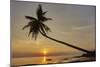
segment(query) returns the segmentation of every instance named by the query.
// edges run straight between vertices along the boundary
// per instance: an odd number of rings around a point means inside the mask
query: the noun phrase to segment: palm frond
[[[43,26],[41,24],[40,27],[41,33],[42,31],[45,35],[46,33]]]
[[[31,22],[30,22],[22,28],[23,30],[28,27],[33,23]]]
[[[37,14],[38,20],[39,20],[43,22],[49,20],[51,20],[51,18],[44,17],[46,16],[44,15],[48,12],[46,11],[43,12],[42,7],[39,3],[39,5],[37,10]]]
[[[46,25],[42,23],[41,24],[41,25],[43,29],[46,33],[49,32],[51,32],[50,28]]]
[[[31,20],[35,20],[36,22],[37,19],[33,17],[29,16],[25,16],[25,18]]]
[[[49,11],[46,11],[41,14],[44,15]]]
[[[37,35],[38,35],[40,30],[39,23],[37,22],[35,22],[31,24],[30,27],[29,34],[28,35],[29,37],[31,33],[32,34],[32,38],[35,38],[36,41]]]
[[[40,19],[42,15],[43,11],[42,12],[42,7],[39,3],[37,10],[37,15],[38,19]]]
[[[52,18],[47,18],[47,20],[52,20]]]
[[[31,32],[32,34],[32,29],[31,26],[29,32],[28,36],[30,36]]]

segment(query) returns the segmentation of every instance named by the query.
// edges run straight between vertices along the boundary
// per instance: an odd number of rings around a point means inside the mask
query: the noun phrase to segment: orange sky
[[[91,6],[73,5],[68,5],[60,4],[62,5],[56,4],[45,4],[41,3],[43,7],[43,10],[47,10],[48,11],[47,16],[52,18],[54,20],[50,21],[44,23],[49,26],[51,28],[52,32],[51,31],[48,35],[56,39],[72,44],[76,46],[78,46],[88,50],[94,50],[95,48],[95,6]],[[28,23],[28,20],[26,19],[25,18],[26,15],[31,16],[37,17],[36,16],[36,10],[38,6],[39,3],[23,2],[11,2],[11,25],[12,43],[12,51],[15,55],[22,54],[32,54],[40,52],[45,48],[49,50],[48,51],[52,53],[65,52],[71,52],[76,51],[74,52],[79,52],[79,51],[72,48],[71,48],[59,43],[57,43],[48,39],[44,37],[39,34],[39,36],[37,40],[36,41],[30,37],[27,36],[29,30],[27,29],[23,31],[22,28],[22,27]]]

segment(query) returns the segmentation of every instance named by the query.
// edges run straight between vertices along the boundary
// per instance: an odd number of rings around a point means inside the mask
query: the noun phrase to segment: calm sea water
[[[61,55],[63,56],[59,55],[61,56],[49,56],[35,57],[28,57],[16,58],[12,58],[11,61],[11,65],[25,65],[29,64],[27,65],[32,64],[43,64],[56,63],[60,63],[67,62],[65,63],[77,60],[82,60],[91,59],[89,58],[84,57],[78,58],[73,58],[71,57],[78,56],[80,55]]]

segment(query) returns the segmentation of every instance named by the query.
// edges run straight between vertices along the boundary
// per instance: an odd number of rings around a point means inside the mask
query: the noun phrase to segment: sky
[[[11,42],[12,52],[15,58],[16,57],[21,57],[25,56],[29,57],[35,54],[35,55],[39,55],[37,54],[42,53],[43,49],[47,50],[49,54],[50,53],[52,56],[55,52],[55,54],[63,54],[73,52],[80,52],[80,51],[56,42],[48,39],[44,37],[40,34],[39,35],[37,39],[38,40],[34,40],[34,38],[28,37],[28,33],[29,29],[22,30],[22,28],[30,21],[26,19],[25,20],[25,16],[31,16],[36,17],[36,10],[38,6],[38,4],[41,4],[43,8],[44,11],[48,11],[46,15],[46,16],[51,18],[54,19],[46,22],[44,23],[47,25],[51,28],[51,32],[48,33],[48,37],[49,36],[56,39],[60,40],[73,45],[76,46],[83,48],[87,50],[95,50],[95,27],[96,19],[95,21],[96,10],[95,12],[96,7],[94,6],[84,5],[80,5],[62,4],[56,4],[46,3],[28,2],[22,2],[16,1],[18,2],[11,2]]]

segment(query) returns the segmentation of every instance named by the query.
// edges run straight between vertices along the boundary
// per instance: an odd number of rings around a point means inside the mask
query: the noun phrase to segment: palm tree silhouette
[[[53,19],[45,17],[45,15],[47,12],[48,11],[44,11],[43,12],[42,7],[39,3],[37,11],[37,18],[36,18],[29,16],[25,16],[25,18],[30,20],[30,22],[26,25],[23,27],[23,30],[28,27],[30,28],[28,36],[31,34],[32,34],[32,37],[36,39],[34,40],[36,40],[39,33],[43,35],[45,37],[49,39],[57,42],[65,45],[73,48],[87,53],[90,53],[90,51],[84,49],[79,47],[77,47],[68,43],[66,43],[62,41],[58,40],[48,36],[47,33],[47,32],[51,31],[49,27],[43,23],[46,21],[51,20]]]

